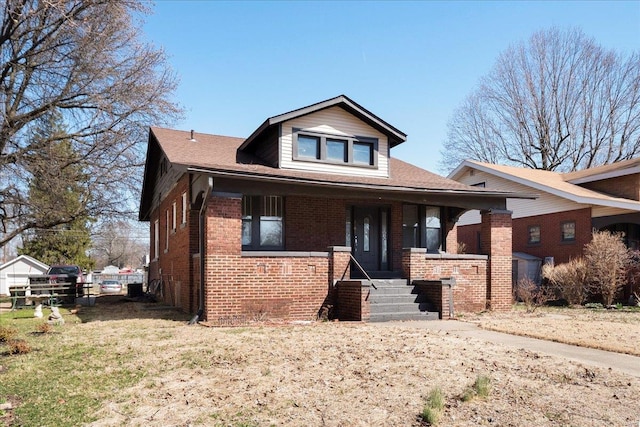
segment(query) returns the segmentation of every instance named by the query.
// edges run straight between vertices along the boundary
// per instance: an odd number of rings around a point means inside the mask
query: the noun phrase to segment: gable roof
[[[0,270],[4,270],[20,262],[25,262],[23,263],[28,264],[45,271],[50,267],[46,264],[30,256],[26,255],[21,255],[1,265],[0,266]]]
[[[389,139],[390,148],[406,141],[407,135],[369,111],[344,95],[339,96],[304,107],[285,113],[271,117],[266,120],[249,136],[239,148],[239,150],[244,150],[271,128],[283,122],[320,111],[335,106],[342,108],[387,136]]]
[[[610,196],[596,191],[585,188],[568,181],[573,175],[550,171],[486,163],[472,160],[464,160],[448,177],[452,179],[457,179],[468,169],[474,169],[514,182],[570,200],[577,203],[595,205],[640,211],[640,202],[629,199]]]
[[[572,172],[564,173],[563,177],[565,181],[577,184],[617,177],[627,175],[640,173],[640,158],[635,158],[627,160],[600,166]]]

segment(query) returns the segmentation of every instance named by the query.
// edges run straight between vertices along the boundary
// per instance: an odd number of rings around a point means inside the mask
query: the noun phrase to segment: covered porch
[[[445,318],[454,312],[449,310],[452,300],[455,312],[480,311],[488,308],[500,310],[511,306],[511,213],[504,210],[506,194],[486,191],[455,191],[355,186],[316,185],[302,182],[277,183],[223,179],[218,179],[204,210],[204,257],[196,256],[192,258],[194,272],[204,269],[204,274],[193,274],[192,281],[196,290],[200,285],[199,277],[204,277],[204,315],[209,322],[222,325],[237,324],[266,319],[311,320],[324,316],[345,320],[370,321],[378,308],[377,298],[389,284],[408,289],[417,312]],[[456,220],[466,209],[483,209],[482,254],[457,254]],[[455,278],[455,285],[450,290],[436,285],[444,278]],[[194,298],[197,303],[198,296],[194,289]]]

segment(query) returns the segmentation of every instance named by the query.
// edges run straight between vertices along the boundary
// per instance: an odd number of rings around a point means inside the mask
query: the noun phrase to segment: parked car
[[[103,293],[118,293],[122,292],[122,284],[117,280],[105,280],[100,283],[100,292]]]

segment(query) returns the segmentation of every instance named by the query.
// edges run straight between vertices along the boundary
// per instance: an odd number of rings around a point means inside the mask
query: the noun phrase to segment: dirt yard
[[[189,327],[184,321],[158,320],[159,313],[131,303],[111,303],[103,316],[93,313],[91,320],[68,332],[96,339],[96,345],[110,346],[126,355],[135,348],[136,358],[123,358],[121,368],[146,369],[145,378],[132,388],[119,390],[103,402],[93,426],[143,425],[148,426],[280,426],[427,426],[419,417],[430,391],[437,387],[443,391],[446,399],[439,426],[638,426],[640,419],[640,379],[532,352],[459,337],[454,333],[414,329],[400,324],[390,329],[356,323],[319,323],[230,328]],[[619,343],[621,352],[638,352],[640,313],[595,313],[582,310],[553,310],[532,315],[519,312],[506,315],[488,314],[464,318],[490,328],[549,337],[556,340],[568,340],[608,347],[611,340]],[[481,374],[490,377],[491,390],[488,397],[462,401],[461,396]]]
[[[100,369],[101,378],[112,377],[111,386],[98,388],[88,383],[82,392],[97,396],[90,412],[94,426],[428,426],[420,417],[431,391],[439,387],[446,398],[438,426],[640,426],[640,378],[516,347],[509,347],[457,335],[455,331],[419,329],[400,322],[391,327],[351,322],[312,322],[304,324],[264,324],[247,327],[219,328],[187,324],[188,316],[156,304],[129,302],[118,296],[99,297],[94,307],[84,307],[50,338],[58,350],[93,349],[118,363],[86,360],[87,369]],[[486,328],[638,354],[640,338],[640,312],[597,311],[580,309],[550,309],[530,314],[519,311],[503,314],[465,315],[455,322],[474,322]],[[489,396],[464,401],[461,396],[483,375],[490,379]],[[43,351],[36,351],[29,356],[37,367]],[[11,399],[18,406],[25,402],[17,395]],[[89,371],[82,378],[94,377]]]

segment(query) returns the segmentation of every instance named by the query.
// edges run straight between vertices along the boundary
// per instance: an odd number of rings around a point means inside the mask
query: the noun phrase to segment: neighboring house
[[[468,185],[503,191],[539,194],[536,200],[508,199],[506,208],[513,212],[513,251],[560,263],[582,255],[584,245],[590,242],[593,229],[623,232],[627,246],[633,249],[640,249],[640,158],[574,172],[564,173],[490,164],[474,161],[463,161],[448,177]],[[458,223],[458,239],[471,250],[479,246],[480,214],[476,210],[463,214]]]
[[[13,285],[23,285],[28,284],[28,277],[31,275],[40,275],[44,274],[48,271],[49,266],[41,262],[36,259],[26,255],[20,255],[12,260],[0,265],[0,295],[9,295],[9,287]]]
[[[457,283],[453,291],[455,310],[506,309],[511,305],[511,213],[504,210],[509,192],[470,187],[390,157],[391,149],[405,141],[406,135],[345,96],[340,96],[267,119],[246,139],[151,127],[150,131],[139,219],[150,222],[151,240],[150,282],[161,283],[162,299],[190,313],[197,312],[213,324],[236,324],[263,318],[310,320],[325,310],[343,319],[380,320],[395,318],[413,309],[418,314],[449,307],[448,292],[443,292],[441,278],[454,277]],[[481,255],[456,255],[457,242],[455,223],[460,214],[469,209],[483,209],[485,240]],[[411,304],[397,305],[381,296],[385,292],[407,291]],[[377,278],[373,283],[363,279],[367,276]]]

